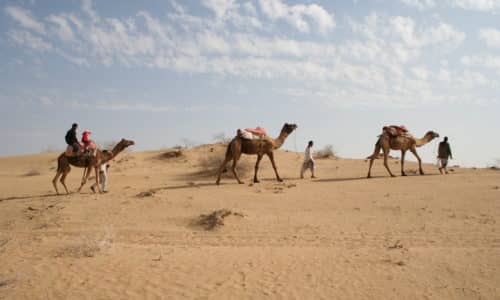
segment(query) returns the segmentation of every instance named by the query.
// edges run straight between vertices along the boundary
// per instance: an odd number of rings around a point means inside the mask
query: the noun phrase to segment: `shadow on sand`
[[[14,196],[10,197],[0,198],[0,202],[4,201],[17,200],[26,200],[40,198],[42,198],[55,197],[60,196],[55,193],[51,194],[38,195],[22,196]]]

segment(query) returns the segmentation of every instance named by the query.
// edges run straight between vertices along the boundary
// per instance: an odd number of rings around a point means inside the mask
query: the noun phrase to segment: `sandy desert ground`
[[[222,146],[206,145],[185,151],[181,157],[166,158],[163,151],[121,153],[111,164],[108,194],[91,194],[88,184],[81,193],[55,197],[51,182],[55,170],[57,153],[0,158],[0,299],[354,299],[500,299],[500,172],[495,170],[454,168],[449,176],[440,176],[435,165],[423,165],[427,175],[389,178],[380,160],[375,162],[372,180],[365,179],[367,164],[364,160],[342,159],[317,160],[319,180],[297,179],[303,154],[277,151],[276,160],[284,183],[277,183],[267,157],[261,163],[261,183],[250,185],[251,171],[243,177],[246,183],[239,186],[233,178],[224,178],[220,186],[214,185],[215,177],[206,169],[215,156],[222,158]],[[222,226],[209,231],[197,224],[200,215],[226,208],[236,213],[225,218]],[[75,192],[83,170],[74,168],[68,178],[69,188]],[[242,164],[251,167],[256,157],[244,157]],[[399,175],[399,164],[392,159],[389,166]],[[416,169],[416,164],[407,162],[407,169]]]

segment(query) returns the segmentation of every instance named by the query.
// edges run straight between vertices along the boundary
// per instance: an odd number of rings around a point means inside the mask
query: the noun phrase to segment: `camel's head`
[[[439,134],[438,133],[431,130],[432,131],[428,131],[426,134],[426,136],[428,136],[432,139],[438,138],[439,136]]]
[[[282,132],[286,132],[288,134],[292,133],[298,126],[295,124],[293,124],[285,123],[283,127]]]
[[[122,138],[119,143],[115,146],[117,148],[124,149],[135,144],[135,142],[131,140],[129,140]]]

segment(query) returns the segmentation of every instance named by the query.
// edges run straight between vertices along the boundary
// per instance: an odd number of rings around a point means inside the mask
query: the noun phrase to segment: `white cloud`
[[[479,32],[479,38],[485,42],[489,47],[496,48],[500,48],[500,31],[494,28],[481,28]]]
[[[62,103],[67,107],[75,109],[94,109],[106,111],[137,111],[157,113],[162,112],[173,112],[178,111],[176,107],[172,105],[156,105],[149,103],[137,101],[139,102],[108,101],[90,102],[86,102],[75,100],[66,100]]]
[[[486,61],[473,57],[464,60],[458,67],[449,54],[458,50],[466,35],[447,23],[435,20],[428,23],[422,23],[410,17],[371,14],[361,19],[346,18],[351,31],[334,42],[314,36],[303,37],[290,30],[269,31],[277,21],[283,21],[304,32],[326,32],[336,27],[333,16],[316,4],[287,5],[282,0],[272,0],[256,2],[241,2],[217,0],[205,0],[202,4],[215,13],[207,17],[194,14],[175,1],[170,1],[173,7],[165,17],[159,17],[147,11],[140,11],[131,16],[111,17],[99,17],[93,9],[90,1],[84,1],[80,12],[48,15],[41,24],[49,33],[40,38],[26,30],[9,30],[9,36],[12,41],[29,49],[48,51],[80,66],[104,65],[164,69],[172,72],[264,80],[271,79],[291,85],[300,85],[301,92],[291,93],[295,97],[311,95],[329,102],[368,105],[397,105],[410,106],[423,101],[438,102],[460,99],[472,94],[481,87],[493,85],[493,81],[479,71],[465,72],[459,68],[485,67]],[[171,111],[176,108],[145,103],[99,102],[87,107],[105,110]],[[449,65],[440,62],[451,59]],[[26,27],[19,23],[16,28]]]
[[[467,10],[472,10],[486,12],[493,12],[499,9],[500,9],[500,1],[498,0],[448,0],[451,5],[454,6]]]
[[[326,33],[334,29],[336,25],[333,15],[331,14],[322,7],[316,4],[302,5],[294,5],[290,6],[282,2],[282,0],[259,0],[260,8],[265,15],[272,20],[278,20],[283,19],[298,30],[302,32],[310,32],[310,28],[311,26],[309,20],[315,23],[320,33]]]
[[[404,17],[399,16],[392,18],[390,22],[396,34],[410,47],[420,47],[432,44],[444,44],[450,47],[455,47],[461,44],[465,38],[465,33],[458,31],[449,24],[444,23],[440,23],[432,27],[427,28],[418,32],[417,30],[415,21],[409,17]]]
[[[45,33],[45,29],[44,25],[35,19],[30,12],[22,8],[15,6],[7,6],[5,9],[6,13],[15,20],[22,26],[42,34]]]
[[[464,66],[471,67],[481,67],[496,70],[500,75],[500,56],[488,55],[475,55],[471,56],[463,56],[460,61]]]
[[[208,53],[224,54],[228,54],[231,49],[230,45],[227,43],[225,39],[212,32],[208,31],[205,31],[198,34],[197,41],[198,39],[198,44],[202,49]]]
[[[255,16],[257,15],[257,11],[254,5],[250,2],[246,2],[243,6],[243,7],[247,13],[248,13],[253,16]]]
[[[409,6],[415,7],[420,10],[423,10],[435,7],[436,6],[436,2],[433,0],[399,0],[403,3]]]
[[[424,40],[428,43],[440,44],[441,43],[447,44],[447,46],[454,47],[458,46],[458,45],[462,44],[466,37],[465,33],[459,31],[454,28],[449,24],[444,23],[440,23],[440,24],[432,28],[428,31],[424,33]]]
[[[27,31],[22,31],[14,30],[7,33],[9,37],[12,41],[18,45],[27,47],[34,50],[43,51],[41,52],[52,50],[53,48],[52,44],[43,40],[43,39],[34,35]]]
[[[423,80],[427,80],[429,77],[429,73],[426,67],[418,66],[420,67],[415,67],[411,69],[412,72],[418,79]]]
[[[99,17],[97,13],[95,11],[92,6],[92,0],[82,0],[82,9],[91,19],[94,23],[99,21]]]
[[[53,15],[51,15],[46,19],[50,22],[58,26],[56,30],[57,34],[62,40],[66,41],[70,41],[74,39],[74,33],[65,17],[61,16]]]
[[[218,19],[223,19],[228,13],[230,11],[238,7],[234,0],[202,0],[202,4],[213,11]]]

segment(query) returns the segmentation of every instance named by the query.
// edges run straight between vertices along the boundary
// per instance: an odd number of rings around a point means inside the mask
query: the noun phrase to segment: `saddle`
[[[86,156],[88,157],[95,156],[97,152],[97,146],[94,141],[91,140],[88,144],[86,150],[82,144],[79,144],[79,148],[77,152],[75,154],[73,151],[73,147],[72,145],[68,145],[66,149],[65,154],[67,157],[73,157]]]
[[[247,140],[261,140],[267,135],[266,130],[260,127],[255,127],[257,128],[247,128],[244,130],[238,129],[237,132],[237,136]]]
[[[398,137],[405,136],[409,135],[408,130],[403,125],[399,126],[393,125],[389,125],[391,126],[384,126],[383,129],[383,134],[385,134],[389,136],[390,137]]]

